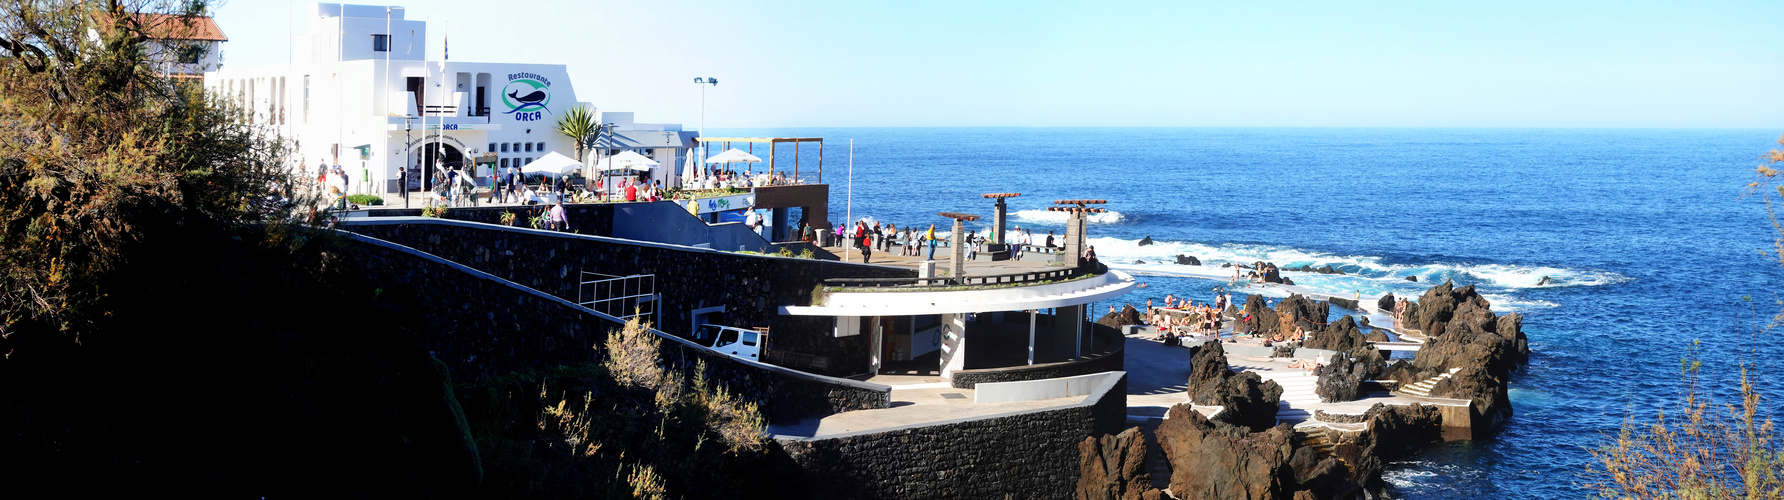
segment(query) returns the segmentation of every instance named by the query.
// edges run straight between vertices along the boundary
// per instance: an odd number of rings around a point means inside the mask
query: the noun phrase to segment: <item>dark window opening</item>
[[[389,52],[389,35],[383,34],[372,34],[372,50],[375,52]]]

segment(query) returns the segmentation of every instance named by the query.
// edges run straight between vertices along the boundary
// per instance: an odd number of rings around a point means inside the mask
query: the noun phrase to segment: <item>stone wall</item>
[[[570,302],[413,249],[359,235],[345,235],[364,244],[348,246],[355,252],[347,257],[365,265],[373,282],[382,284],[386,293],[405,295],[427,313],[420,346],[448,365],[454,380],[474,380],[511,373],[600,361],[597,347],[621,322]],[[758,402],[772,422],[782,422],[852,410],[889,407],[889,386],[814,375],[776,366],[744,361],[721,355],[659,332],[663,338],[662,359],[669,365],[690,369],[704,361],[708,378],[749,400]]]
[[[951,387],[970,389],[981,383],[1023,381],[1065,377],[1112,371],[1124,370],[1124,343],[1126,339],[1116,329],[1090,322],[1093,336],[1111,347],[1103,352],[1086,356],[1082,359],[1060,362],[997,368],[959,370],[952,372]]]
[[[530,218],[543,216],[548,205],[522,206],[505,205],[501,206],[461,207],[449,208],[442,217],[446,219],[491,224],[500,224],[500,216],[505,213],[515,213],[514,226],[530,228]],[[612,235],[615,204],[565,204],[565,212],[571,230],[580,234],[601,235]],[[368,208],[364,211],[371,217],[419,217],[423,211],[419,208]]]
[[[1126,409],[1126,373],[1107,382],[1080,403],[1071,406],[808,439],[776,439],[776,443],[798,468],[794,480],[801,481],[811,498],[1071,498],[1081,471],[1077,444],[1087,437],[1118,433],[1123,428]]]
[[[572,302],[578,300],[578,283],[581,270],[611,275],[656,274],[656,290],[661,296],[659,329],[675,335],[686,335],[691,332],[692,310],[717,306],[725,307],[725,323],[740,327],[771,327],[768,348],[828,358],[827,375],[847,376],[866,372],[869,366],[869,335],[834,338],[834,321],[830,318],[779,315],[779,306],[809,304],[811,292],[823,279],[838,277],[914,277],[914,271],[900,268],[716,251],[705,249],[430,218],[350,218],[344,225],[346,230],[397,243],[474,268]]]

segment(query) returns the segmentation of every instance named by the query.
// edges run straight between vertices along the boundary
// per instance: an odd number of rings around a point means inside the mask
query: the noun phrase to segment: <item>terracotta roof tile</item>
[[[136,13],[132,14],[143,27],[145,34],[152,39],[202,40],[207,41],[227,41],[227,38],[212,18],[195,16],[190,17],[167,14]],[[103,14],[93,14],[95,24],[101,29],[110,31],[111,23],[104,21]]]

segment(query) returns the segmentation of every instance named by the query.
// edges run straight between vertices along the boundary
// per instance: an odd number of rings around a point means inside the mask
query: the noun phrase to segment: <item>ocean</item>
[[[1389,463],[1385,476],[1395,496],[1414,499],[1498,496],[1514,498],[1577,498],[1589,495],[1583,473],[1597,465],[1588,450],[1609,442],[1627,416],[1650,420],[1660,408],[1677,403],[1682,386],[1679,366],[1692,341],[1700,341],[1709,391],[1733,400],[1738,363],[1751,363],[1770,412],[1784,402],[1784,358],[1771,355],[1777,335],[1758,331],[1779,306],[1780,267],[1760,253],[1774,242],[1762,199],[1741,196],[1762,153],[1776,146],[1777,130],[1190,128],[790,128],[712,130],[708,136],[824,137],[823,180],[832,186],[832,217],[947,227],[937,212],[967,212],[987,216],[972,228],[984,233],[993,206],[981,193],[1012,192],[1013,223],[1041,236],[1049,229],[1063,235],[1063,217],[1043,210],[1057,199],[1106,199],[1108,212],[1093,219],[1089,235],[1102,259],[1113,266],[1152,271],[1124,301],[1138,306],[1169,293],[1209,301],[1215,282],[1169,275],[1175,254],[1192,255],[1207,264],[1267,260],[1284,267],[1333,265],[1347,275],[1295,277],[1309,289],[1346,294],[1417,294],[1445,279],[1479,288],[1499,313],[1522,312],[1533,352],[1529,366],[1515,374],[1510,391],[1516,414],[1493,438],[1431,446],[1414,456]],[[801,170],[808,173],[817,155],[801,147]]]

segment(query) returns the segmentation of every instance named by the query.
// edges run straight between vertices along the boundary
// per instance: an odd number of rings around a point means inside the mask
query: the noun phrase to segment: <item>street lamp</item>
[[[704,128],[704,123],[705,91],[709,85],[715,87],[718,82],[716,78],[710,77],[695,77],[694,82],[701,87],[701,102],[700,125],[699,133],[701,137],[705,137]],[[705,143],[701,142],[701,161],[704,162],[706,157]],[[704,166],[702,165],[696,165],[696,170]]]

